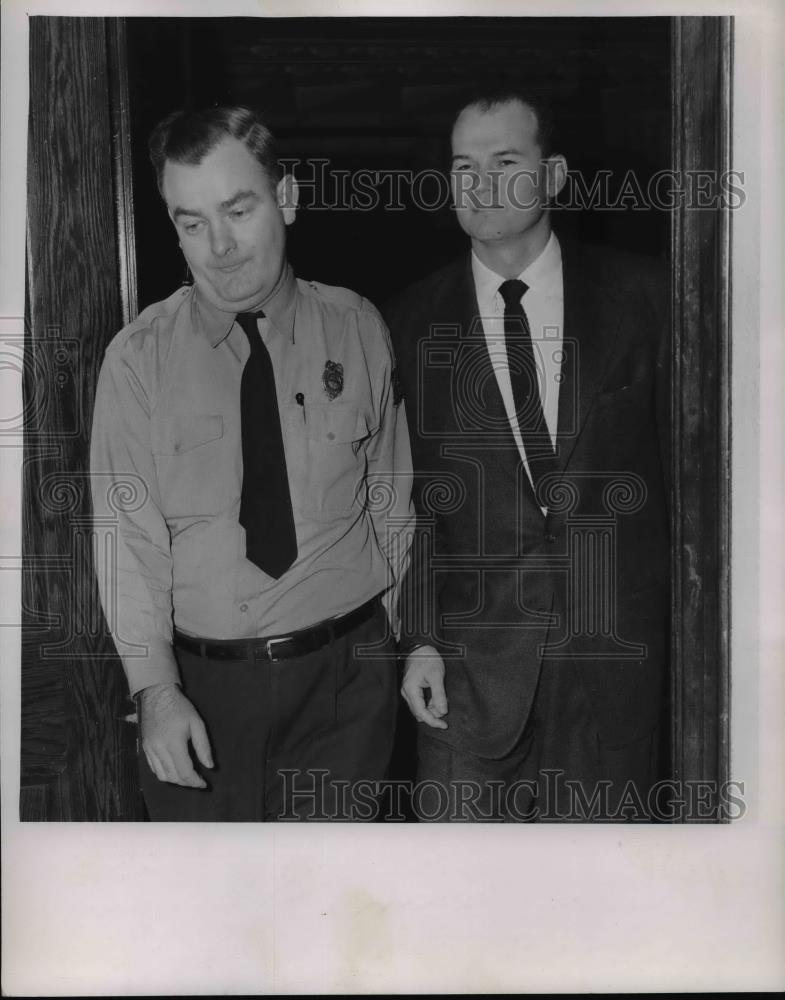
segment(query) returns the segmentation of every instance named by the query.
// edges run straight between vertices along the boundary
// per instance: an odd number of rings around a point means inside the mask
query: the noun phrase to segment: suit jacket
[[[669,639],[669,365],[666,285],[658,265],[647,259],[563,242],[564,322],[557,434],[557,471],[543,487],[549,513],[544,517],[520,460],[485,345],[468,254],[407,289],[383,310],[394,341],[412,441],[418,528],[401,600],[404,648],[420,642],[436,645],[445,657],[449,728],[428,734],[483,757],[501,758],[514,746],[529,716],[541,669],[556,662],[586,688],[604,741],[618,747],[652,730],[660,712]]]

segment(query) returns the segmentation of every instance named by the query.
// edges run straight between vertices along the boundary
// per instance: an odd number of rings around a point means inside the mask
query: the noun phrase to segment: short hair
[[[516,102],[528,107],[533,111],[537,121],[537,130],[536,139],[544,157],[551,156],[555,149],[556,125],[552,104],[543,93],[533,90],[529,90],[508,84],[498,84],[476,90],[466,97],[454,114],[451,132],[454,128],[458,118],[468,108],[476,108],[482,112],[487,112],[504,105]]]
[[[263,168],[274,187],[283,176],[275,138],[256,109],[242,105],[229,105],[189,111],[182,110],[171,113],[159,122],[151,132],[148,142],[149,156],[155,172],[158,188],[163,198],[163,173],[167,162],[196,166],[227,137],[241,141]]]

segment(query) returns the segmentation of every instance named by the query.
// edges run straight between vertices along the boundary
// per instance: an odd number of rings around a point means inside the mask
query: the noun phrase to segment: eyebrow
[[[259,197],[256,191],[250,190],[239,191],[230,198],[223,201],[218,206],[221,211],[225,211],[230,209],[240,202],[250,199],[257,200]],[[175,221],[183,216],[197,217],[201,219],[202,213],[196,210],[189,209],[185,207],[179,206],[173,210],[172,216]]]
[[[492,152],[491,156],[498,157],[509,155],[523,156],[525,154],[520,150],[515,148],[511,148]],[[452,156],[452,161],[463,159],[471,159],[470,154],[462,153],[457,153]]]

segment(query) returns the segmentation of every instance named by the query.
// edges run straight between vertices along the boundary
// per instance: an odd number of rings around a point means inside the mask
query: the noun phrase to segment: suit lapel
[[[457,326],[458,336],[453,341],[456,351],[451,383],[453,410],[458,422],[458,428],[469,437],[477,438],[486,435],[490,421],[499,426],[502,437],[509,429],[502,398],[484,339],[484,332],[477,300],[469,256],[456,263],[441,289],[441,303],[434,311],[435,316],[450,316],[449,325]]]
[[[450,274],[442,289],[444,307],[436,310],[436,315],[454,315],[459,328],[458,358],[452,374],[452,401],[456,413],[462,410],[465,416],[462,427],[468,438],[486,445],[482,462],[487,474],[495,474],[518,483],[522,501],[540,515],[530,480],[523,467],[485,341],[479,306],[477,300],[470,255],[465,256]],[[489,424],[495,428],[489,441]]]
[[[557,441],[558,448],[557,463],[560,470],[564,472],[569,463],[601,385],[618,333],[620,318],[618,303],[614,296],[594,279],[587,267],[582,266],[577,246],[566,242],[562,246],[564,301],[564,357],[559,395]]]

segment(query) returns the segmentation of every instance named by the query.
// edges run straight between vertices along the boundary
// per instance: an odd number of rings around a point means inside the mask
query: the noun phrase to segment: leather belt
[[[375,614],[379,605],[379,598],[375,597],[356,609],[344,615],[318,623],[311,627],[288,634],[265,638],[252,638],[241,640],[210,640],[183,634],[175,629],[173,641],[174,647],[205,658],[223,660],[265,659],[273,662],[304,655],[322,648],[332,640],[343,636],[368,620]]]

